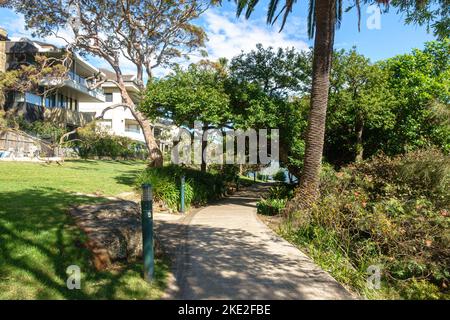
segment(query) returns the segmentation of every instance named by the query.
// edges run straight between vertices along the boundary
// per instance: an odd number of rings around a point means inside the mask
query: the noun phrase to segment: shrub
[[[267,215],[271,216],[276,215],[281,213],[281,212],[284,208],[286,204],[286,200],[282,199],[263,199],[257,203],[257,212],[264,215]]]
[[[276,172],[273,176],[273,180],[281,182],[285,182],[286,180],[286,174],[284,170],[280,169],[280,170]]]
[[[278,184],[269,188],[269,198],[272,199],[283,199],[287,200],[292,198],[293,196],[293,191],[294,187],[293,185],[285,184]]]
[[[411,299],[422,298],[440,298],[449,297],[448,289],[450,276],[450,221],[448,211],[449,198],[448,183],[449,157],[433,149],[418,151],[392,158],[381,155],[371,160],[344,168],[337,173],[329,167],[321,173],[321,197],[316,205],[309,211],[298,212],[290,222],[283,226],[282,234],[290,240],[306,248],[315,260],[340,280],[351,285],[361,293],[369,297],[375,295],[366,288],[365,281],[367,267],[373,264],[382,265],[384,296],[392,294]],[[340,265],[337,269],[333,262]]]
[[[180,189],[181,177],[185,175],[185,204],[188,209],[192,205],[203,205],[213,200],[220,198],[225,192],[225,183],[221,174],[213,174],[192,169],[179,167],[174,165],[158,168],[149,168],[143,171],[136,181],[136,187],[139,188],[144,183],[150,183],[152,186],[154,199],[164,202],[167,206],[173,210],[177,210],[180,203]]]
[[[114,159],[120,158],[127,159],[138,158],[143,159],[146,155],[146,150],[138,143],[126,137],[112,135],[101,129],[100,129],[94,122],[77,131],[77,139],[72,141],[70,144],[81,158],[87,159],[96,157],[105,158],[103,157]]]
[[[267,181],[268,179],[268,175],[266,174],[257,173],[257,179],[261,181]]]

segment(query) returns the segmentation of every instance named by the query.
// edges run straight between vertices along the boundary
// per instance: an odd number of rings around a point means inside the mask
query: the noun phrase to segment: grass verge
[[[141,277],[142,266],[140,263],[116,265],[113,270],[98,272],[93,269],[90,262],[90,254],[83,244],[85,237],[74,225],[67,213],[68,206],[99,201],[106,201],[104,197],[132,191],[132,185],[136,177],[145,167],[145,163],[130,161],[66,161],[63,166],[31,163],[0,162],[0,299],[157,299],[162,295],[168,269],[167,262],[156,260],[154,283],[150,286]],[[67,277],[66,268],[71,265],[79,265],[82,275],[80,290],[68,290],[66,284]],[[98,199],[81,195],[97,193]]]

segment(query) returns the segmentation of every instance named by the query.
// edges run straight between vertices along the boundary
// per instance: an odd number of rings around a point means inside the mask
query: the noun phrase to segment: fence
[[[46,157],[51,157],[55,155],[55,151],[50,145],[39,139],[20,131],[6,130],[2,130],[0,133],[0,151],[7,152],[9,157],[22,158],[32,158],[39,155]]]

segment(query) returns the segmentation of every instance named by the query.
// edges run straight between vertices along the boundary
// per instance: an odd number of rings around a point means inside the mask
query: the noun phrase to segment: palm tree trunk
[[[312,87],[308,125],[305,140],[305,155],[304,164],[299,185],[295,192],[294,198],[290,201],[286,207],[285,213],[290,213],[300,209],[308,209],[316,202],[319,196],[320,171],[321,165],[324,141],[326,114],[328,101],[329,81],[333,48],[336,16],[336,0],[315,0],[315,18],[316,24],[313,63],[313,72]]]

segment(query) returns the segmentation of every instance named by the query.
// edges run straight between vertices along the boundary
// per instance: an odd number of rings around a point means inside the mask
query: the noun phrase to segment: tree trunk
[[[356,123],[356,127],[355,125],[356,131],[356,151],[355,162],[359,162],[363,160],[363,150],[364,152],[363,143],[363,139],[362,139],[364,124],[364,120],[360,114],[357,114]]]
[[[138,122],[143,132],[144,137],[148,151],[149,166],[154,167],[159,167],[163,166],[163,156],[161,151],[153,135],[150,122],[144,116],[140,111],[136,109],[135,105],[131,98],[126,89],[125,84],[121,75],[120,69],[116,68],[115,69],[118,80],[117,82],[124,103],[128,105],[133,106],[131,112]]]
[[[317,201],[319,194],[320,173],[324,141],[326,114],[328,101],[329,81],[333,48],[336,14],[336,0],[316,0],[315,5],[315,19],[316,23],[313,64],[313,72],[312,87],[308,125],[305,140],[305,154],[304,165],[300,179],[299,185],[295,192],[294,198],[287,204],[285,213],[288,214],[301,209],[308,209]]]

